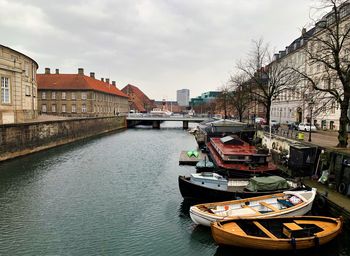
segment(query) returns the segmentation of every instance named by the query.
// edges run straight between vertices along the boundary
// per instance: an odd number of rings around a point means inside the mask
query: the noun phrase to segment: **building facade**
[[[178,105],[181,106],[185,107],[189,106],[190,96],[190,90],[188,89],[180,89],[182,90],[177,90],[177,99],[176,97]]]
[[[0,45],[0,87],[1,85],[0,94],[0,124],[16,123],[30,121],[36,118],[38,113],[37,104],[37,90],[36,73],[39,65],[31,58],[17,51],[5,46]]]
[[[154,108],[156,107],[154,100],[149,99],[147,95],[143,92],[136,86],[135,85],[127,84],[122,90],[122,92],[129,96],[129,101],[130,109],[132,112],[139,113],[144,113],[149,112]]]
[[[128,96],[119,90],[116,86],[115,80],[110,83],[108,78],[99,80],[95,79],[95,73],[91,72],[89,76],[84,75],[84,70],[81,68],[78,69],[78,74],[60,74],[58,68],[52,75],[49,68],[45,68],[45,74],[37,74],[38,88],[38,98],[39,110],[41,114],[46,114],[73,117],[95,117],[110,116],[128,113],[129,109]]]
[[[332,70],[327,67],[327,63],[332,65],[332,52],[324,46],[332,39],[329,33],[339,33],[340,39],[344,37],[341,55],[341,65],[348,65],[348,56],[350,52],[350,39],[345,33],[349,30],[350,24],[350,2],[345,1],[338,9],[340,19],[339,28],[339,32],[336,32],[335,17],[332,11],[324,16],[316,23],[314,27],[307,31],[303,29],[301,37],[298,38],[284,50],[275,55],[275,59],[272,65],[280,65],[287,62],[289,66],[300,71],[312,79],[315,84],[321,90],[314,90],[311,82],[306,79],[302,79],[297,83],[291,86],[290,90],[283,91],[273,103],[271,111],[272,118],[282,123],[293,122],[311,122],[321,129],[338,130],[339,126],[340,111],[340,107],[338,103],[331,94],[326,91],[322,91],[322,89],[336,91],[342,98],[343,90],[338,75]],[[310,55],[324,61],[324,63],[310,59]]]

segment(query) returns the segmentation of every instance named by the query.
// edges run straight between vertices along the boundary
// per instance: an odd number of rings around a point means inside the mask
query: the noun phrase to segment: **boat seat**
[[[254,224],[263,232],[269,237],[273,240],[278,240],[278,238],[268,230],[261,224],[257,221],[253,221]]]
[[[298,225],[297,223],[292,222],[290,223],[283,223],[283,234],[289,238],[293,237],[298,238],[296,237],[301,237],[305,236],[305,234],[311,235],[310,232],[311,230],[307,228],[304,228]]]
[[[254,208],[244,204],[242,204],[241,207],[243,208],[247,208],[253,210],[256,214],[261,215],[259,214],[263,214]]]
[[[259,202],[260,204],[261,205],[266,207],[270,209],[271,209],[271,210],[276,212],[277,211],[281,211],[279,209],[273,206],[272,205],[265,202]]]

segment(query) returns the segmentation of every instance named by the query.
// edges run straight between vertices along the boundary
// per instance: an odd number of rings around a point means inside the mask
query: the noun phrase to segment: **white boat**
[[[211,222],[226,220],[245,218],[243,219],[253,219],[282,216],[302,216],[311,210],[313,201],[314,201],[316,193],[316,189],[313,187],[311,191],[304,190],[302,191],[286,191],[282,193],[261,196],[237,200],[228,201],[195,205],[190,208],[190,216],[194,223],[210,227]]]
[[[165,109],[166,110],[162,110],[158,108],[153,109],[151,112],[150,110],[150,115],[153,116],[169,116],[173,115],[173,112],[170,111]]]

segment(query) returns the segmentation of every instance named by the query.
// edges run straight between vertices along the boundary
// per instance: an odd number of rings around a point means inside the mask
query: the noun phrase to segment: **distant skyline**
[[[309,15],[310,9],[317,1],[303,0],[288,1],[284,0],[208,0],[174,1],[148,0],[128,1],[102,0],[70,1],[66,0],[56,1],[32,0],[0,0],[0,32],[2,36],[1,44],[22,52],[37,61],[40,67],[37,73],[43,73],[46,66],[52,71],[59,67],[61,73],[76,73],[79,67],[84,68],[85,74],[95,72],[97,80],[103,77],[116,81],[120,90],[128,83],[138,86],[149,98],[157,100],[176,100],[176,91],[183,88],[189,89],[192,97],[198,97],[202,92],[217,90],[226,83],[238,60],[245,58],[251,48],[251,40],[261,38],[277,51],[282,50],[299,36],[303,27],[309,27],[310,21]]]

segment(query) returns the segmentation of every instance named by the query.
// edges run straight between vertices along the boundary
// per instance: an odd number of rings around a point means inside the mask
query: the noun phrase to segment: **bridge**
[[[195,117],[189,116],[160,116],[148,114],[141,114],[139,115],[135,114],[131,114],[126,117],[127,123],[127,127],[133,127],[137,125],[152,125],[153,128],[158,129],[160,128],[160,123],[164,121],[182,121],[183,123],[183,129],[188,129],[188,125],[190,122],[194,122],[199,123],[210,119],[207,117],[193,116]]]

